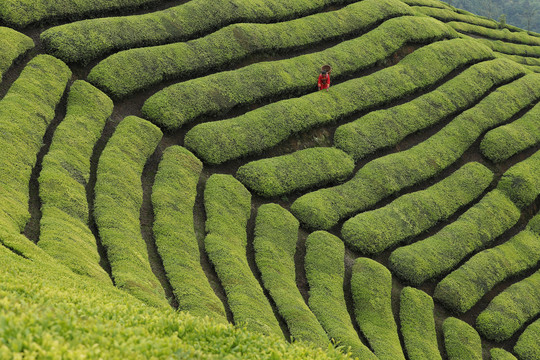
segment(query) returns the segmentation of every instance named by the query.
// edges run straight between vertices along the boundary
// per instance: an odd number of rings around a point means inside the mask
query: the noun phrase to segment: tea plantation
[[[433,360],[503,359],[540,360],[540,34],[529,32],[460,10],[437,0],[3,0],[0,9],[0,359],[342,359]],[[323,65],[331,65],[329,91],[317,91],[317,78]]]

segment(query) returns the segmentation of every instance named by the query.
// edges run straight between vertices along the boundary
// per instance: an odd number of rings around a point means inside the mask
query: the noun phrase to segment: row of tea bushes
[[[525,65],[532,67],[540,67],[540,58],[524,56],[508,54],[501,53],[497,53],[497,57],[501,57],[509,59],[520,64]]]
[[[321,13],[298,19],[274,24],[259,24],[249,23],[233,24],[202,38],[186,42],[151,47],[131,49],[114,54],[102,61],[92,69],[88,76],[88,80],[114,97],[124,97],[166,80],[191,77],[209,70],[215,71],[254,54],[284,52],[313,45],[318,43],[359,33],[389,18],[412,14],[410,8],[398,0],[365,0],[350,5],[337,11]]]
[[[434,43],[419,49],[407,56],[398,64],[370,75],[347,81],[341,84],[331,87],[329,92],[321,91],[297,98],[280,101],[263,107],[234,118],[197,125],[186,134],[185,144],[207,163],[220,163],[251,154],[260,153],[268,149],[295,134],[315,127],[329,124],[347,116],[396,100],[434,84],[456,69],[475,62],[492,58],[493,54],[488,48],[473,41],[456,39]]]
[[[330,183],[335,183],[341,180],[345,180],[354,170],[354,160],[344,152],[338,149],[330,147],[317,147],[297,151],[291,154],[249,162],[238,169],[236,176],[244,185],[258,194],[267,197],[273,197],[324,185]]]
[[[321,325],[306,304],[296,285],[295,261],[294,259],[298,237],[299,223],[294,216],[277,204],[266,204],[259,207],[256,219],[254,243],[255,258],[263,283],[276,305],[279,313],[287,324],[291,336],[294,340],[307,341],[323,348],[328,346],[329,340]]]
[[[371,112],[352,122],[339,126],[334,135],[334,144],[357,160],[380,149],[395,146],[407,136],[427,128],[455,115],[473,106],[496,87],[507,83],[526,73],[523,67],[511,61],[503,59],[497,59],[476,64],[465,70],[455,77],[432,91],[403,104],[386,109]]]
[[[539,103],[520,118],[509,124],[499,127],[488,132],[482,140],[480,147],[482,154],[494,162],[499,162],[504,161],[524,150],[540,143],[540,103]]]
[[[508,121],[515,115],[540,99],[540,74],[529,74],[492,92],[474,107],[460,114],[433,136],[410,149],[382,157],[370,162],[360,169],[352,179],[341,185],[316,191],[302,196],[293,203],[291,210],[301,222],[312,228],[330,228],[340,220],[375,205],[378,201],[403,189],[429,179],[458,160],[467,149],[487,130]]]
[[[452,9],[452,7],[445,3],[441,1],[437,0],[400,0],[403,2],[411,6],[423,6],[435,8],[446,9]]]
[[[515,353],[519,356],[520,360],[534,360],[540,358],[540,348],[538,345],[538,340],[540,337],[540,320],[536,320],[536,321],[527,327],[527,328],[519,338],[514,348]]]
[[[540,57],[540,46],[535,46],[519,44],[510,43],[503,41],[499,40],[495,40],[485,39],[480,38],[475,40],[489,47],[494,51],[505,54],[514,55],[518,55],[527,57],[538,58]]]
[[[513,355],[505,350],[500,348],[492,348],[490,351],[491,359],[494,360],[517,360],[517,358]]]
[[[142,111],[148,119],[159,125],[172,130],[201,117],[225,113],[232,108],[257,102],[286,94],[303,94],[316,90],[316,80],[321,64],[332,64],[333,69],[332,74],[333,79],[352,75],[360,71],[373,66],[379,61],[383,60],[408,43],[424,43],[456,36],[455,32],[449,27],[434,19],[408,16],[389,19],[373,30],[357,38],[342,42],[326,50],[282,60],[256,63],[236,70],[217,73],[200,78],[172,85],[151,96],[144,104]]]
[[[76,273],[93,277],[103,282],[111,282],[109,276],[99,264],[100,259],[95,238],[88,226],[89,216],[86,187],[90,177],[90,161],[94,147],[99,138],[107,120],[113,111],[113,103],[106,95],[85,81],[77,80],[72,85],[69,92],[66,115],[55,131],[48,153],[44,156],[39,177],[39,189],[41,204],[40,236],[38,245],[53,257]]]
[[[306,241],[305,269],[309,287],[309,306],[331,339],[340,345],[351,350],[353,355],[362,359],[378,359],[375,355],[362,343],[352,323],[346,306],[343,285],[345,272],[344,261],[344,245],[340,238],[326,232],[318,231],[310,234]]]
[[[493,180],[493,173],[480,163],[472,162],[466,164],[461,168],[448,177],[424,190],[404,195],[385,206],[375,210],[361,213],[345,222],[341,230],[344,241],[350,246],[363,254],[376,254],[402,243],[406,240],[422,233],[439,222],[447,219],[454,213],[480,196]]]
[[[452,22],[447,23],[452,27],[459,32],[476,35],[495,40],[500,40],[512,43],[530,45],[536,46],[540,45],[540,38],[532,36],[524,32],[512,32],[506,29],[501,30],[499,29],[491,29],[481,26],[460,22]]]
[[[269,335],[270,334],[284,336],[268,300],[248,264],[246,255],[247,239],[246,226],[251,213],[251,194],[244,186],[230,175],[214,174],[207,181],[204,193],[204,202],[207,216],[206,225],[207,234],[204,241],[207,254],[215,269],[227,296],[228,304],[231,310],[236,325],[244,324],[249,330]]]
[[[34,43],[32,39],[25,35],[7,27],[0,27],[0,48],[3,50],[0,54],[0,83],[5,73],[11,66],[15,60],[34,47]]]
[[[445,22],[456,21],[472,24],[488,28],[497,29],[499,25],[496,21],[478,16],[474,15],[462,14],[452,10],[421,6],[416,6],[412,8],[421,13]]]
[[[444,321],[443,326],[444,342],[447,355],[449,360],[461,360],[465,359],[472,360],[482,360],[482,344],[481,339],[477,331],[468,324],[463,321],[453,317],[449,317]]]
[[[345,4],[356,2],[358,0],[323,0],[286,2],[279,0],[215,0],[211,2],[204,0],[191,0],[184,4],[147,14],[86,20],[54,27],[43,32],[40,37],[49,53],[67,62],[87,62],[110,53],[135,47],[155,45],[187,40],[218,29],[230,24],[240,22],[256,22],[261,23],[281,21],[310,14],[319,11],[326,6]]]
[[[144,165],[157,146],[162,137],[162,133],[156,126],[145,120],[132,116],[128,116],[120,123],[104,149],[98,163],[95,193],[94,215],[102,243],[105,247],[110,264],[115,285],[148,304],[157,307],[168,307],[163,288],[153,272],[149,262],[146,243],[141,234],[140,221],[140,211],[143,199],[141,177]]]
[[[151,195],[154,213],[153,232],[157,249],[161,257],[167,277],[172,288],[180,310],[185,310],[196,316],[209,316],[217,320],[226,321],[225,310],[223,304],[217,297],[210,285],[200,263],[200,252],[194,228],[193,210],[197,193],[197,186],[203,167],[202,163],[192,154],[187,150],[179,146],[171,146],[165,150],[157,171]]]

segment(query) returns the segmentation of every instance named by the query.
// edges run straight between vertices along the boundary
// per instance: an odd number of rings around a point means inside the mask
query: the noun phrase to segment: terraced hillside
[[[188,0],[112,0],[106,1],[4,0],[0,7],[0,253],[0,358],[118,358],[419,359],[540,359],[540,35],[511,27],[501,29],[496,22],[464,12],[436,0]],[[317,75],[322,65],[332,65],[330,91],[317,91]]]

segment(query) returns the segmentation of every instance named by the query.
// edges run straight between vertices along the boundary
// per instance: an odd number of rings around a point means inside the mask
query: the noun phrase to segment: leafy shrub
[[[346,305],[344,296],[343,283],[345,270],[344,265],[344,245],[340,239],[329,233],[320,230],[309,235],[306,241],[306,250],[305,263],[306,275],[309,285],[309,306],[331,339],[343,346],[350,349],[353,355],[363,359],[378,359],[361,341],[352,324]]]
[[[266,204],[259,207],[256,220],[254,241],[255,259],[265,287],[269,292],[277,307],[279,312],[286,322],[292,338],[296,340],[307,341],[323,348],[328,346],[329,342],[328,337],[316,318],[304,301],[296,285],[295,263],[294,258],[298,236],[299,223],[288,211],[276,204]]]
[[[410,360],[440,360],[441,356],[439,352],[436,334],[434,315],[434,304],[432,298],[422,291],[411,287],[406,287],[401,291],[400,300],[400,314],[401,332],[403,336],[406,352]]]
[[[281,196],[285,194],[331,183],[346,179],[354,171],[354,162],[351,157],[339,149],[327,147],[320,147],[301,150],[288,155],[254,161],[240,167],[235,176],[246,186],[258,194],[267,197]]]
[[[77,273],[93,277],[101,281],[110,282],[109,276],[99,264],[100,259],[95,238],[88,226],[89,212],[85,188],[90,178],[90,160],[95,144],[100,137],[105,124],[113,109],[113,103],[106,95],[86,82],[78,80],[72,84],[68,98],[66,116],[56,129],[48,152],[43,158],[39,181],[39,188],[41,204],[40,237],[38,245],[55,258]]]
[[[491,29],[481,26],[460,22],[451,22],[447,23],[457,31],[469,34],[477,35],[494,40],[502,40],[507,42],[521,44],[537,46],[540,45],[540,38],[531,36],[524,32],[511,32],[505,29],[504,30],[496,29]]]
[[[448,177],[424,190],[403,195],[386,206],[374,210],[361,213],[345,222],[342,229],[342,235],[345,242],[356,250],[366,254],[374,254],[401,243],[406,239],[416,236],[425,231],[438,222],[446,219],[458,210],[481,195],[491,182],[493,178],[493,173],[479,162],[468,163]]]
[[[281,329],[269,303],[260,285],[249,267],[246,256],[247,237],[246,230],[247,223],[251,213],[251,194],[244,186],[230,175],[214,174],[208,179],[204,193],[204,202],[207,216],[206,227],[205,249],[214,267],[227,295],[228,303],[233,314],[235,324],[244,324],[250,330],[262,333],[283,336]]]
[[[201,266],[199,248],[194,228],[193,209],[197,192],[197,184],[203,168],[202,163],[195,156],[185,149],[179,146],[171,146],[165,150],[157,172],[152,190],[152,200],[154,215],[153,231],[157,249],[163,261],[165,271],[171,285],[180,310],[184,310],[198,316],[209,316],[217,320],[226,321],[225,310],[223,304],[213,291]]]
[[[357,258],[354,263],[352,270],[351,287],[354,305],[355,316],[360,329],[369,342],[370,347],[378,358],[391,360],[396,359],[405,359],[398,336],[397,327],[393,316],[391,300],[392,284],[392,274],[382,265],[373,260],[366,258]]]
[[[536,320],[536,321],[527,327],[527,328],[519,338],[514,348],[514,350],[519,357],[520,360],[534,360],[540,358],[540,348],[538,340],[540,337],[540,320]]]
[[[115,285],[150,305],[158,307],[167,307],[164,290],[152,271],[149,261],[146,244],[142,237],[139,218],[143,197],[141,178],[143,168],[147,160],[154,151],[162,136],[161,131],[154,125],[145,120],[130,115],[120,122],[103,151],[99,160],[95,188],[94,216],[102,243],[106,249]]]
[[[0,54],[0,81],[7,70],[10,68],[14,61],[26,52],[34,47],[34,43],[32,39],[27,36],[12,29],[4,27],[0,27],[0,48],[3,50]]]
[[[449,317],[444,321],[443,325],[444,341],[447,355],[449,360],[460,360],[464,359],[475,360],[482,360],[482,346],[480,337],[474,328],[459,319]]]
[[[490,351],[491,359],[494,360],[517,360],[517,358],[510,353],[502,349],[498,348],[492,348]]]

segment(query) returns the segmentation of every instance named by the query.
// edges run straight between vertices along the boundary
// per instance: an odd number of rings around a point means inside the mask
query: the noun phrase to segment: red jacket
[[[322,73],[321,73],[318,78],[318,88],[321,89],[326,89],[329,87],[330,83],[330,76],[328,72],[326,75],[326,84],[323,84],[323,79],[324,77]]]

